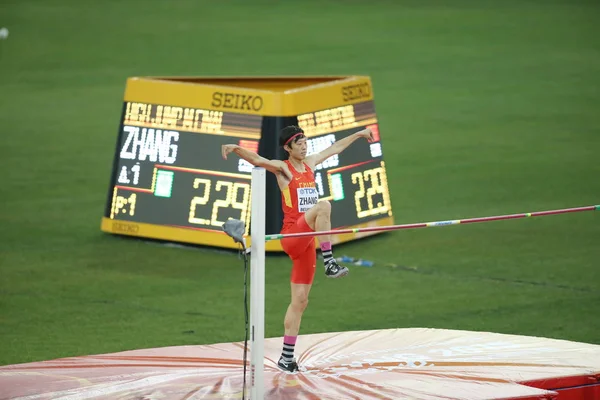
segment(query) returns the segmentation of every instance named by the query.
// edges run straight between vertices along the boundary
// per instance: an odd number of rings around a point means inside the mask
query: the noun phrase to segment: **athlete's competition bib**
[[[317,204],[318,200],[318,193],[316,188],[312,187],[305,188],[297,188],[298,204],[298,212],[304,213]]]

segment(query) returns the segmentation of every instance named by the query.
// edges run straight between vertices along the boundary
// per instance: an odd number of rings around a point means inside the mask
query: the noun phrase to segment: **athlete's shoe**
[[[335,259],[332,259],[328,261],[326,265],[326,269],[325,273],[327,277],[331,278],[335,278],[342,277],[348,274],[350,272],[349,271],[346,267],[338,265]]]
[[[282,370],[286,372],[293,373],[298,372],[299,370],[296,360],[294,359],[290,362],[285,361],[281,356],[278,362],[277,366]]]

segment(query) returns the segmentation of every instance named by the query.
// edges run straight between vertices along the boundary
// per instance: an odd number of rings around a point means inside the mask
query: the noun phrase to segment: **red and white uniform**
[[[282,205],[284,217],[281,233],[286,234],[304,232],[313,232],[303,215],[318,202],[318,194],[313,171],[304,163],[305,172],[298,172],[287,159],[286,162],[292,175],[292,179],[287,188],[282,191]],[[315,238],[311,236],[292,238],[285,238],[281,240],[283,249],[293,261],[291,277],[291,282],[301,284],[312,284],[316,266],[316,253]]]

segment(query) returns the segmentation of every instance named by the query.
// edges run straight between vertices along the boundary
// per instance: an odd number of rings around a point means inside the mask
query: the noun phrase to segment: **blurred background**
[[[0,225],[0,365],[141,348],[240,341],[244,339],[243,265],[236,252],[204,248],[179,248],[103,234],[99,229],[108,189],[126,79],[131,76],[314,75],[363,74],[372,78],[394,214],[397,223],[424,222],[600,204],[600,4],[595,0],[315,1],[146,1],[1,0],[0,27],[7,27],[9,36],[0,41],[1,214]],[[497,332],[565,339],[600,344],[600,214],[578,213],[539,218],[389,233],[335,247],[334,253],[375,261],[373,268],[353,267],[348,279],[330,281],[318,273],[300,334],[405,327],[425,327]],[[289,260],[283,256],[269,256],[266,267],[266,337],[283,336],[283,317],[289,301]]]

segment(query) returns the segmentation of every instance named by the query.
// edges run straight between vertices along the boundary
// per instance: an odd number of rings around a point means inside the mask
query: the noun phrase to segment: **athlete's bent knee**
[[[331,203],[327,200],[320,200],[317,205],[319,208],[319,212],[322,213],[330,214],[331,212]]]

